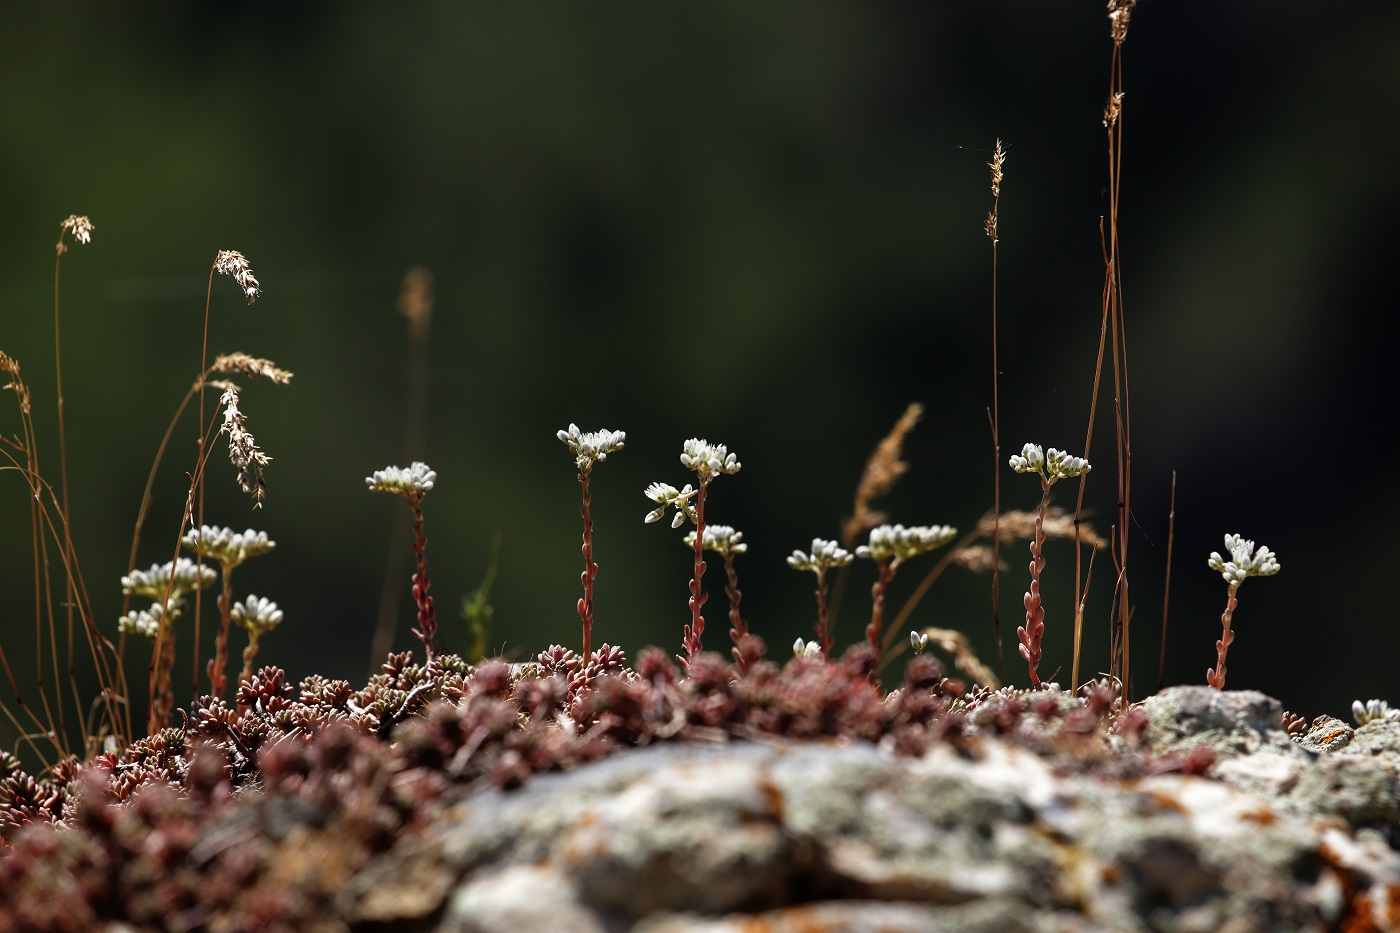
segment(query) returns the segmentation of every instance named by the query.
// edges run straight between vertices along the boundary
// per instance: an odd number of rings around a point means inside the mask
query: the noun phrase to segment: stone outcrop
[[[1141,703],[1148,760],[1176,761],[1206,746],[1215,761],[1203,775],[1168,766],[1123,777],[1097,764],[1079,767],[991,734],[935,745],[920,757],[898,757],[870,743],[778,740],[667,744],[628,751],[568,773],[538,776],[518,790],[483,790],[462,796],[434,830],[369,863],[343,894],[351,924],[397,924],[465,933],[547,930],[563,933],[705,933],[769,931],[1248,931],[1399,930],[1400,916],[1400,723],[1379,721],[1354,729],[1323,716],[1295,740],[1283,732],[1279,703],[1255,692],[1180,686]]]

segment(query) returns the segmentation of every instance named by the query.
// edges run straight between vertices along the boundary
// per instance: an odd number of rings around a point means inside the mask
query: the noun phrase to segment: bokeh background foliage
[[[205,274],[219,248],[245,252],[266,290],[249,308],[229,281],[215,282],[211,349],[267,356],[298,374],[292,387],[250,386],[244,400],[254,434],[273,458],[267,509],[253,514],[223,461],[210,468],[208,519],[269,532],[278,551],[239,570],[237,589],[277,599],[288,620],[263,642],[263,658],[299,676],[365,676],[391,526],[400,503],[364,492],[363,476],[405,458],[406,322],[394,311],[403,271],[421,263],[436,275],[425,456],[441,479],[426,503],[430,565],[447,647],[466,644],[455,607],[484,575],[493,532],[502,534],[493,641],[519,656],[578,639],[578,489],[569,455],[553,433],[570,422],[627,431],[627,449],[596,470],[597,642],[680,646],[689,558],[677,531],[641,524],[648,481],[685,482],[676,455],[689,435],[729,444],[745,469],[714,484],[708,515],[744,530],[752,549],[739,560],[747,618],[777,653],[812,629],[811,577],[787,569],[784,555],[838,530],[866,455],[912,399],[929,408],[906,450],[913,469],[885,504],[895,521],[970,526],[991,505],[990,354],[987,152],[998,135],[1011,146],[1000,217],[1003,459],[1027,440],[1082,452],[1103,279],[1097,222],[1107,208],[1103,110],[1110,42],[1101,4],[530,5],[353,3],[9,6],[0,15],[8,50],[0,61],[0,346],[20,361],[35,394],[47,468],[56,469],[50,264],[58,222],[72,211],[92,215],[96,237],[64,258],[64,361],[75,539],[101,623],[114,630],[130,529],[159,435],[197,369]],[[1279,552],[1283,574],[1243,590],[1229,685],[1263,689],[1308,715],[1374,695],[1395,698],[1391,583],[1397,508],[1384,465],[1396,455],[1386,385],[1390,352],[1373,334],[1388,313],[1395,175],[1399,15],[1384,4],[1358,17],[1315,6],[1143,2],[1127,42],[1122,239],[1134,412],[1133,628],[1138,692],[1155,682],[1170,470],[1180,471],[1168,682],[1199,681],[1213,658],[1225,586],[1204,564],[1227,530],[1257,538]],[[28,512],[21,483],[0,476],[0,626],[13,658],[33,657]],[[955,572],[939,583],[915,620],[965,630],[992,660],[989,579]],[[168,558],[194,450],[191,419],[163,469],[140,565]],[[1051,543],[1045,673],[1070,665],[1071,553]],[[1101,563],[1090,599],[1085,670],[1107,667],[1109,570]],[[1026,680],[1013,646],[1026,557],[1015,547],[1003,582],[1003,629],[1013,679]],[[1101,421],[1089,491],[1101,532],[1114,508],[1108,420]],[[859,565],[836,628],[839,645],[860,638],[873,569]],[[1006,507],[1032,508],[1039,490],[1002,467]],[[715,575],[707,644],[726,649],[723,597]],[[410,648],[411,605],[405,584],[396,646]],[[914,562],[895,580],[895,606],[921,576]],[[143,696],[145,645],[134,646],[132,682]],[[190,663],[181,658],[176,693],[188,697]],[[6,435],[19,427],[9,399],[0,412]]]

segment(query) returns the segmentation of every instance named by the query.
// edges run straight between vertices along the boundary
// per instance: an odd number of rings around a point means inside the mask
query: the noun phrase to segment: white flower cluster
[[[172,564],[153,565],[146,571],[135,570],[121,578],[122,591],[124,595],[142,596],[155,600],[164,600],[167,586],[171,586],[170,594],[172,601],[189,592],[208,587],[215,582],[217,575],[213,569],[202,564],[198,565],[188,558],[181,557],[174,565],[174,580],[171,584]]]
[[[390,492],[412,500],[420,499],[433,488],[437,474],[422,461],[415,461],[407,468],[391,466],[375,472],[365,480],[370,491]]]
[[[247,259],[239,251],[221,250],[216,256],[214,268],[219,274],[232,276],[244,292],[247,302],[251,305],[261,293],[260,282],[254,274]]]
[[[910,636],[911,646],[916,656],[921,655],[927,648],[929,641],[929,636],[915,630],[910,632]]]
[[[1270,576],[1277,573],[1281,568],[1275,554],[1262,544],[1255,551],[1255,543],[1238,535],[1226,534],[1224,540],[1226,549],[1229,553],[1229,559],[1223,558],[1219,552],[1211,552],[1208,562],[1209,568],[1220,573],[1229,586],[1237,587],[1249,576]]]
[[[703,549],[712,551],[725,555],[736,555],[746,552],[748,545],[742,541],[743,534],[728,525],[716,524],[718,525],[707,525],[704,530]],[[695,531],[691,531],[683,539],[685,544],[693,549],[696,536]]]
[[[596,432],[581,433],[577,425],[570,422],[568,429],[557,432],[557,437],[575,454],[577,467],[580,473],[586,474],[590,472],[594,463],[606,460],[608,454],[624,448],[625,432],[602,429]]]
[[[1355,722],[1360,726],[1379,721],[1400,723],[1400,710],[1392,710],[1385,700],[1373,699],[1363,703],[1359,700],[1352,703],[1352,711]]]
[[[814,659],[818,659],[822,657],[821,645],[818,641],[805,642],[803,638],[798,637],[793,644],[794,657],[805,657]]]
[[[906,560],[949,543],[957,536],[957,529],[946,525],[905,527],[901,524],[890,525],[886,524],[871,529],[868,544],[858,547],[855,553],[858,557],[871,559],[882,563],[892,558],[899,561]]]
[[[680,459],[682,465],[697,472],[704,478],[717,473],[736,474],[742,469],[735,454],[728,452],[726,446],[721,444],[713,445],[703,439],[692,438],[686,441]]]
[[[234,603],[231,613],[232,621],[250,631],[260,634],[266,633],[282,622],[284,614],[278,607],[276,603],[265,598],[249,595],[243,603]]]
[[[1023,448],[1022,453],[1011,457],[1009,463],[1014,471],[1020,473],[1032,472],[1038,474],[1050,484],[1060,479],[1082,475],[1091,471],[1092,467],[1086,459],[1074,456],[1051,447],[1046,454],[1039,445],[1027,443]]]
[[[679,528],[687,519],[693,523],[697,522],[697,511],[690,501],[697,491],[688,484],[681,490],[664,483],[652,483],[644,490],[644,495],[658,503],[658,507],[647,514],[644,521],[650,523],[660,520],[664,515],[667,508],[673,507],[677,510],[672,522],[672,528]]]
[[[810,570],[819,573],[831,568],[845,566],[852,563],[853,555],[848,551],[840,547],[836,541],[813,538],[811,554],[807,554],[800,550],[796,550],[787,559],[789,566],[799,570]]]
[[[155,602],[148,610],[131,610],[118,620],[118,631],[123,634],[135,634],[154,641],[157,637],[163,612],[161,602]],[[172,622],[183,612],[184,604],[182,600],[172,599],[169,604],[168,613],[164,616]]]
[[[276,545],[265,532],[248,529],[240,533],[226,527],[205,525],[199,531],[191,530],[181,540],[185,548],[192,551],[202,551],[204,555],[229,568],[236,567],[250,557],[260,556],[271,551]]]

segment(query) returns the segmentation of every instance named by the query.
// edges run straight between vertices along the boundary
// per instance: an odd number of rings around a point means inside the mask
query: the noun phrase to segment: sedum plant
[[[120,618],[118,625],[120,632],[139,634],[153,641],[153,656],[150,671],[150,690],[151,700],[148,718],[149,731],[153,733],[167,721],[174,704],[171,679],[175,658],[175,632],[171,624],[183,612],[185,595],[206,588],[214,583],[217,575],[213,569],[185,557],[162,565],[153,565],[146,571],[134,570],[121,578],[122,595],[141,597],[153,600],[148,610],[129,612]]]
[[[704,627],[703,608],[708,598],[703,589],[702,580],[706,567],[702,556],[705,527],[704,510],[708,486],[718,474],[738,474],[742,466],[735,455],[722,444],[710,444],[706,439],[692,438],[685,442],[680,458],[683,466],[697,473],[698,487],[686,486],[682,491],[666,484],[652,483],[643,493],[659,505],[645,517],[645,522],[654,522],[663,517],[668,507],[677,509],[671,525],[676,529],[688,519],[696,524],[696,537],[693,543],[694,571],[690,587],[689,607],[691,611],[691,623],[685,626],[683,638],[684,654],[677,656],[683,667],[689,669],[690,664],[701,651]]]
[[[240,683],[251,681],[253,674],[253,663],[257,653],[261,636],[275,628],[281,623],[284,613],[277,606],[275,602],[250,594],[243,603],[234,604],[231,615],[233,622],[248,631],[249,641],[243,653],[243,665],[239,677]]]
[[[829,655],[834,642],[830,622],[827,604],[826,572],[831,569],[848,566],[852,563],[853,555],[838,545],[836,541],[814,538],[810,554],[797,549],[786,560],[793,569],[810,571],[816,574],[818,583],[815,593],[818,609],[818,618],[816,626],[817,641],[812,642],[822,654]]]
[[[1038,445],[1027,443],[1020,454],[1011,456],[1009,464],[1016,473],[1034,473],[1039,477],[1042,487],[1042,498],[1036,513],[1033,536],[1030,543],[1032,559],[1030,563],[1031,583],[1023,598],[1026,611],[1026,623],[1018,628],[1019,652],[1027,662],[1032,686],[1037,689],[1042,685],[1037,671],[1042,654],[1041,647],[1044,631],[1044,611],[1040,588],[1041,575],[1045,566],[1044,551],[1044,516],[1049,504],[1050,489],[1058,480],[1087,474],[1092,468],[1086,459],[1073,456],[1051,447],[1046,454]]]
[[[871,647],[878,653],[883,650],[883,610],[886,591],[898,568],[904,561],[948,544],[957,536],[957,529],[944,525],[906,527],[901,524],[885,524],[873,528],[870,533],[868,543],[857,548],[855,554],[859,558],[874,560],[878,568],[878,579],[872,587],[873,606],[871,620],[867,627],[866,636]]]
[[[213,559],[219,564],[222,578],[222,590],[217,601],[220,612],[220,626],[216,637],[215,656],[207,664],[211,695],[222,698],[227,688],[226,668],[228,657],[228,638],[233,606],[232,572],[249,558],[269,553],[277,545],[264,533],[250,528],[241,533],[225,527],[203,525],[198,531],[192,530],[183,537],[182,542],[185,548]]]
[[[576,604],[582,625],[583,658],[589,658],[592,652],[591,639],[593,620],[593,605],[594,583],[599,567],[593,559],[593,526],[590,509],[589,478],[594,464],[606,460],[608,455],[624,448],[625,432],[602,429],[597,432],[581,433],[576,424],[571,423],[568,428],[557,432],[557,437],[569,447],[575,458],[582,495],[581,516],[583,521],[582,550],[584,569],[581,575],[583,595]]]
[[[731,652],[740,674],[747,670],[750,656],[744,641],[751,637],[747,624],[742,617],[740,607],[742,597],[734,564],[734,557],[747,551],[748,545],[742,541],[743,534],[728,525],[712,525],[705,527],[702,544],[703,549],[720,554],[725,562],[726,578],[726,594],[729,601],[730,637],[734,644]],[[684,543],[693,548],[697,539],[697,531],[691,531],[684,537]]]
[[[407,502],[414,516],[413,534],[416,569],[412,579],[412,591],[418,610],[418,626],[412,633],[424,643],[427,662],[432,663],[436,653],[436,625],[425,554],[427,540],[423,530],[422,500],[435,484],[437,474],[422,461],[415,461],[407,468],[391,466],[375,472],[365,480],[370,491],[391,493],[399,496]]]
[[[1228,650],[1234,639],[1232,620],[1237,603],[1237,592],[1244,580],[1252,576],[1272,576],[1282,569],[1274,553],[1261,544],[1256,551],[1254,541],[1232,534],[1226,534],[1224,540],[1229,557],[1225,558],[1218,552],[1211,552],[1207,566],[1221,574],[1228,586],[1227,604],[1221,618],[1223,633],[1217,644],[1217,663],[1215,669],[1207,671],[1207,681],[1210,686],[1223,690],[1227,671],[1225,663]]]

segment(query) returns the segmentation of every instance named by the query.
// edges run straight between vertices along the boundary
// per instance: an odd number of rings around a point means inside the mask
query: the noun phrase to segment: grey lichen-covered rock
[[[1256,751],[1268,745],[1286,749],[1289,739],[1283,729],[1282,706],[1278,700],[1254,690],[1224,691],[1207,686],[1190,685],[1170,687],[1142,702],[1141,707],[1148,720],[1148,739],[1151,750],[1157,754],[1188,752],[1202,744],[1222,758]]]
[[[866,743],[786,742],[667,745],[634,750],[569,773],[539,777],[517,791],[480,791],[463,797],[436,832],[383,858],[361,874],[349,896],[361,906],[359,921],[426,923],[465,933],[542,929],[599,933],[726,933],[730,931],[1194,931],[1318,931],[1342,928],[1384,929],[1400,908],[1400,858],[1392,847],[1397,823],[1391,739],[1378,732],[1361,751],[1313,754],[1274,742],[1277,703],[1211,691],[1222,704],[1196,695],[1170,699],[1172,709],[1202,709],[1210,728],[1191,732],[1163,705],[1159,713],[1185,749],[1186,734],[1230,736],[1259,748],[1218,763],[1212,777],[1169,772],[1111,780],[991,736],[935,745],[920,758],[896,758]],[[458,880],[431,911],[393,894],[442,873]],[[395,918],[384,908],[397,902],[417,905]]]

